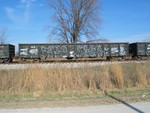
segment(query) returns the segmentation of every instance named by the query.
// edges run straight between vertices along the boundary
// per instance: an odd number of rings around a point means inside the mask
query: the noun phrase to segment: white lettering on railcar
[[[125,48],[124,47],[120,47],[120,55],[126,55]]]
[[[74,57],[74,51],[70,51],[70,57]]]
[[[150,50],[150,43],[147,47],[147,50]]]
[[[119,52],[118,47],[112,47],[111,50],[112,54],[113,52],[114,54]]]
[[[104,48],[104,52],[102,49],[102,51],[104,54],[104,56],[109,56],[110,52],[109,51],[110,49],[108,45],[105,45]],[[102,54],[102,56],[103,56],[103,55]]]
[[[150,55],[150,44],[148,44],[147,47],[147,55]]]
[[[24,56],[28,55],[28,48],[23,48],[25,49],[20,49],[20,55],[26,55]]]
[[[30,49],[29,53],[30,51],[30,54],[35,55],[39,54],[38,53],[38,49],[36,48],[34,49]]]

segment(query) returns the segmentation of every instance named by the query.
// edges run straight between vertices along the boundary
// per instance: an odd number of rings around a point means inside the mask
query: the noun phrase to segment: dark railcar
[[[66,44],[19,44],[19,57],[22,59],[34,59],[49,58],[60,58],[67,57],[68,55],[68,45]]]
[[[15,55],[15,46],[10,44],[0,44],[0,62],[4,63],[5,62],[12,62],[13,59]]]
[[[136,42],[138,43],[133,43],[129,45],[129,53],[132,54],[133,57],[149,57],[150,55],[150,42]]]
[[[76,44],[76,48],[75,52],[76,57],[82,57],[80,58],[91,57],[121,57],[126,56],[128,55],[129,51],[128,52],[129,44],[127,43],[87,43],[87,44],[85,43],[83,44]]]
[[[128,55],[129,45],[128,43],[78,43],[76,44],[19,44],[19,55],[21,59],[40,59],[45,58],[43,59],[50,58],[88,58],[105,57],[121,57],[126,56]]]

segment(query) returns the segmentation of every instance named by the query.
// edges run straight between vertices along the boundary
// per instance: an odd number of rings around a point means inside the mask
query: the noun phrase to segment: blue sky
[[[102,25],[100,30],[99,28],[99,38],[105,38],[113,42],[136,42],[146,40],[150,40],[150,0],[101,0],[101,4],[100,2],[102,8],[100,12],[100,16],[103,20],[103,24]],[[50,21],[50,16],[51,12],[46,5],[46,4],[45,0],[0,0],[0,27],[3,26],[7,26],[8,30],[8,37],[7,42],[10,43],[14,44],[23,43],[47,43],[48,41],[48,31],[45,30],[45,26],[52,23]]]

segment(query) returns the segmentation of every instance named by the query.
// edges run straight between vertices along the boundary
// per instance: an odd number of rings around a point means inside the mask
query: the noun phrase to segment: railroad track
[[[59,58],[61,59],[51,59],[45,60],[41,61],[43,60],[39,61],[33,61],[32,59],[28,61],[22,61],[18,59],[14,59],[13,62],[9,63],[0,63],[1,64],[32,64],[37,63],[35,64],[39,63],[43,63],[41,64],[46,63],[72,63],[87,62],[113,62],[120,61],[118,62],[133,61],[150,61],[150,58],[144,59],[130,59],[132,58],[126,59],[117,59],[119,58],[115,59],[108,60],[105,58],[85,58],[71,59],[63,59]]]
[[[98,66],[109,65],[114,64],[129,63],[141,63],[150,62],[149,60],[143,60],[137,61],[131,60],[133,61],[98,61],[92,62],[94,61],[90,62],[91,61],[85,62],[50,62],[34,63],[22,63],[24,64],[17,63],[1,64],[0,65],[0,70],[10,69],[14,70],[12,69],[25,69],[38,66],[38,67],[45,68],[56,68],[60,67],[69,68],[77,68],[91,66]]]

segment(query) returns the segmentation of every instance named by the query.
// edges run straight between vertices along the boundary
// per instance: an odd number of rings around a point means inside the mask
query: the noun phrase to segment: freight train
[[[150,56],[150,42],[138,42],[136,43],[91,43],[86,43],[66,44],[62,43],[56,44],[19,44],[19,56],[18,56],[21,61],[34,61],[32,62],[41,61],[45,61],[49,59],[51,59],[55,60],[60,58],[63,59],[81,59],[79,58],[87,59],[85,58],[91,59],[93,58],[98,59],[100,58],[109,60],[114,59],[127,59],[125,58],[138,59],[149,58]],[[10,44],[0,44],[0,62],[3,63],[8,62],[6,63],[13,62],[15,55],[15,46]]]

